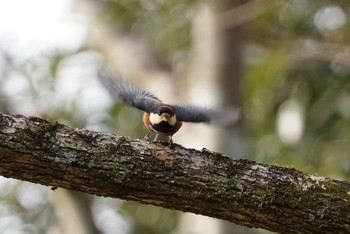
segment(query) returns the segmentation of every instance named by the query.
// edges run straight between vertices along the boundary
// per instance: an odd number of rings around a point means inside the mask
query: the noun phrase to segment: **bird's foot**
[[[168,144],[169,148],[173,149],[175,146],[175,144],[174,144],[171,136],[170,135],[168,142]]]
[[[150,137],[150,135],[151,131],[148,131],[148,132],[144,138],[145,140],[152,141]]]

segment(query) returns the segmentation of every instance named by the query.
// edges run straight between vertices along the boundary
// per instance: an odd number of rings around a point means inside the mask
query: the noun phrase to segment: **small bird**
[[[151,140],[150,135],[153,131],[156,135],[154,139],[156,142],[160,139],[168,141],[171,144],[173,144],[172,136],[179,130],[184,122],[192,122],[196,123],[200,122],[209,123],[230,123],[237,119],[238,115],[238,111],[233,109],[226,111],[211,109],[182,103],[176,104],[165,104],[158,98],[152,94],[127,82],[105,70],[100,70],[98,73],[98,77],[103,85],[109,92],[112,97],[140,110],[144,111],[143,122],[148,131],[145,137],[146,139]]]

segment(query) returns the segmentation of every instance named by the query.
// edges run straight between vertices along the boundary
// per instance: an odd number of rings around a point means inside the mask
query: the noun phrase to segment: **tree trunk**
[[[350,233],[350,183],[307,174],[295,169],[262,164],[247,160],[235,159],[204,149],[200,151],[184,148],[179,145],[171,147],[162,143],[156,143],[109,134],[71,128],[61,124],[53,124],[36,117],[12,116],[0,114],[0,175],[56,187],[60,187],[103,196],[114,197],[205,215],[226,220],[249,227],[259,227],[278,232],[289,233]]]

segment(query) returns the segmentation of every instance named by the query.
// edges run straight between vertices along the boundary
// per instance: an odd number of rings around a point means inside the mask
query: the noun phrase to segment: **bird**
[[[238,115],[238,111],[235,109],[225,110],[213,109],[194,105],[183,103],[168,104],[164,103],[156,96],[122,79],[119,75],[113,74],[107,70],[101,69],[97,75],[101,83],[107,90],[112,98],[123,102],[144,112],[143,117],[143,122],[148,131],[144,138],[151,141],[150,134],[155,133],[154,141],[162,140],[166,141],[170,144],[173,144],[172,136],[182,127],[183,122],[204,123],[230,123],[237,119]]]

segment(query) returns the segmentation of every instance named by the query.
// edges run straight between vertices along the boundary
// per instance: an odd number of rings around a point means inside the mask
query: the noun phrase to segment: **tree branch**
[[[235,159],[203,149],[202,151],[187,149],[177,145],[172,148],[160,143],[155,144],[144,140],[133,139],[115,135],[71,128],[62,124],[52,124],[37,117],[13,116],[0,114],[0,175],[56,187],[60,187],[98,195],[126,199],[183,211],[196,213],[226,220],[249,227],[263,228],[277,232],[290,233],[350,233],[350,183],[307,174],[295,169],[262,164],[247,160]]]

